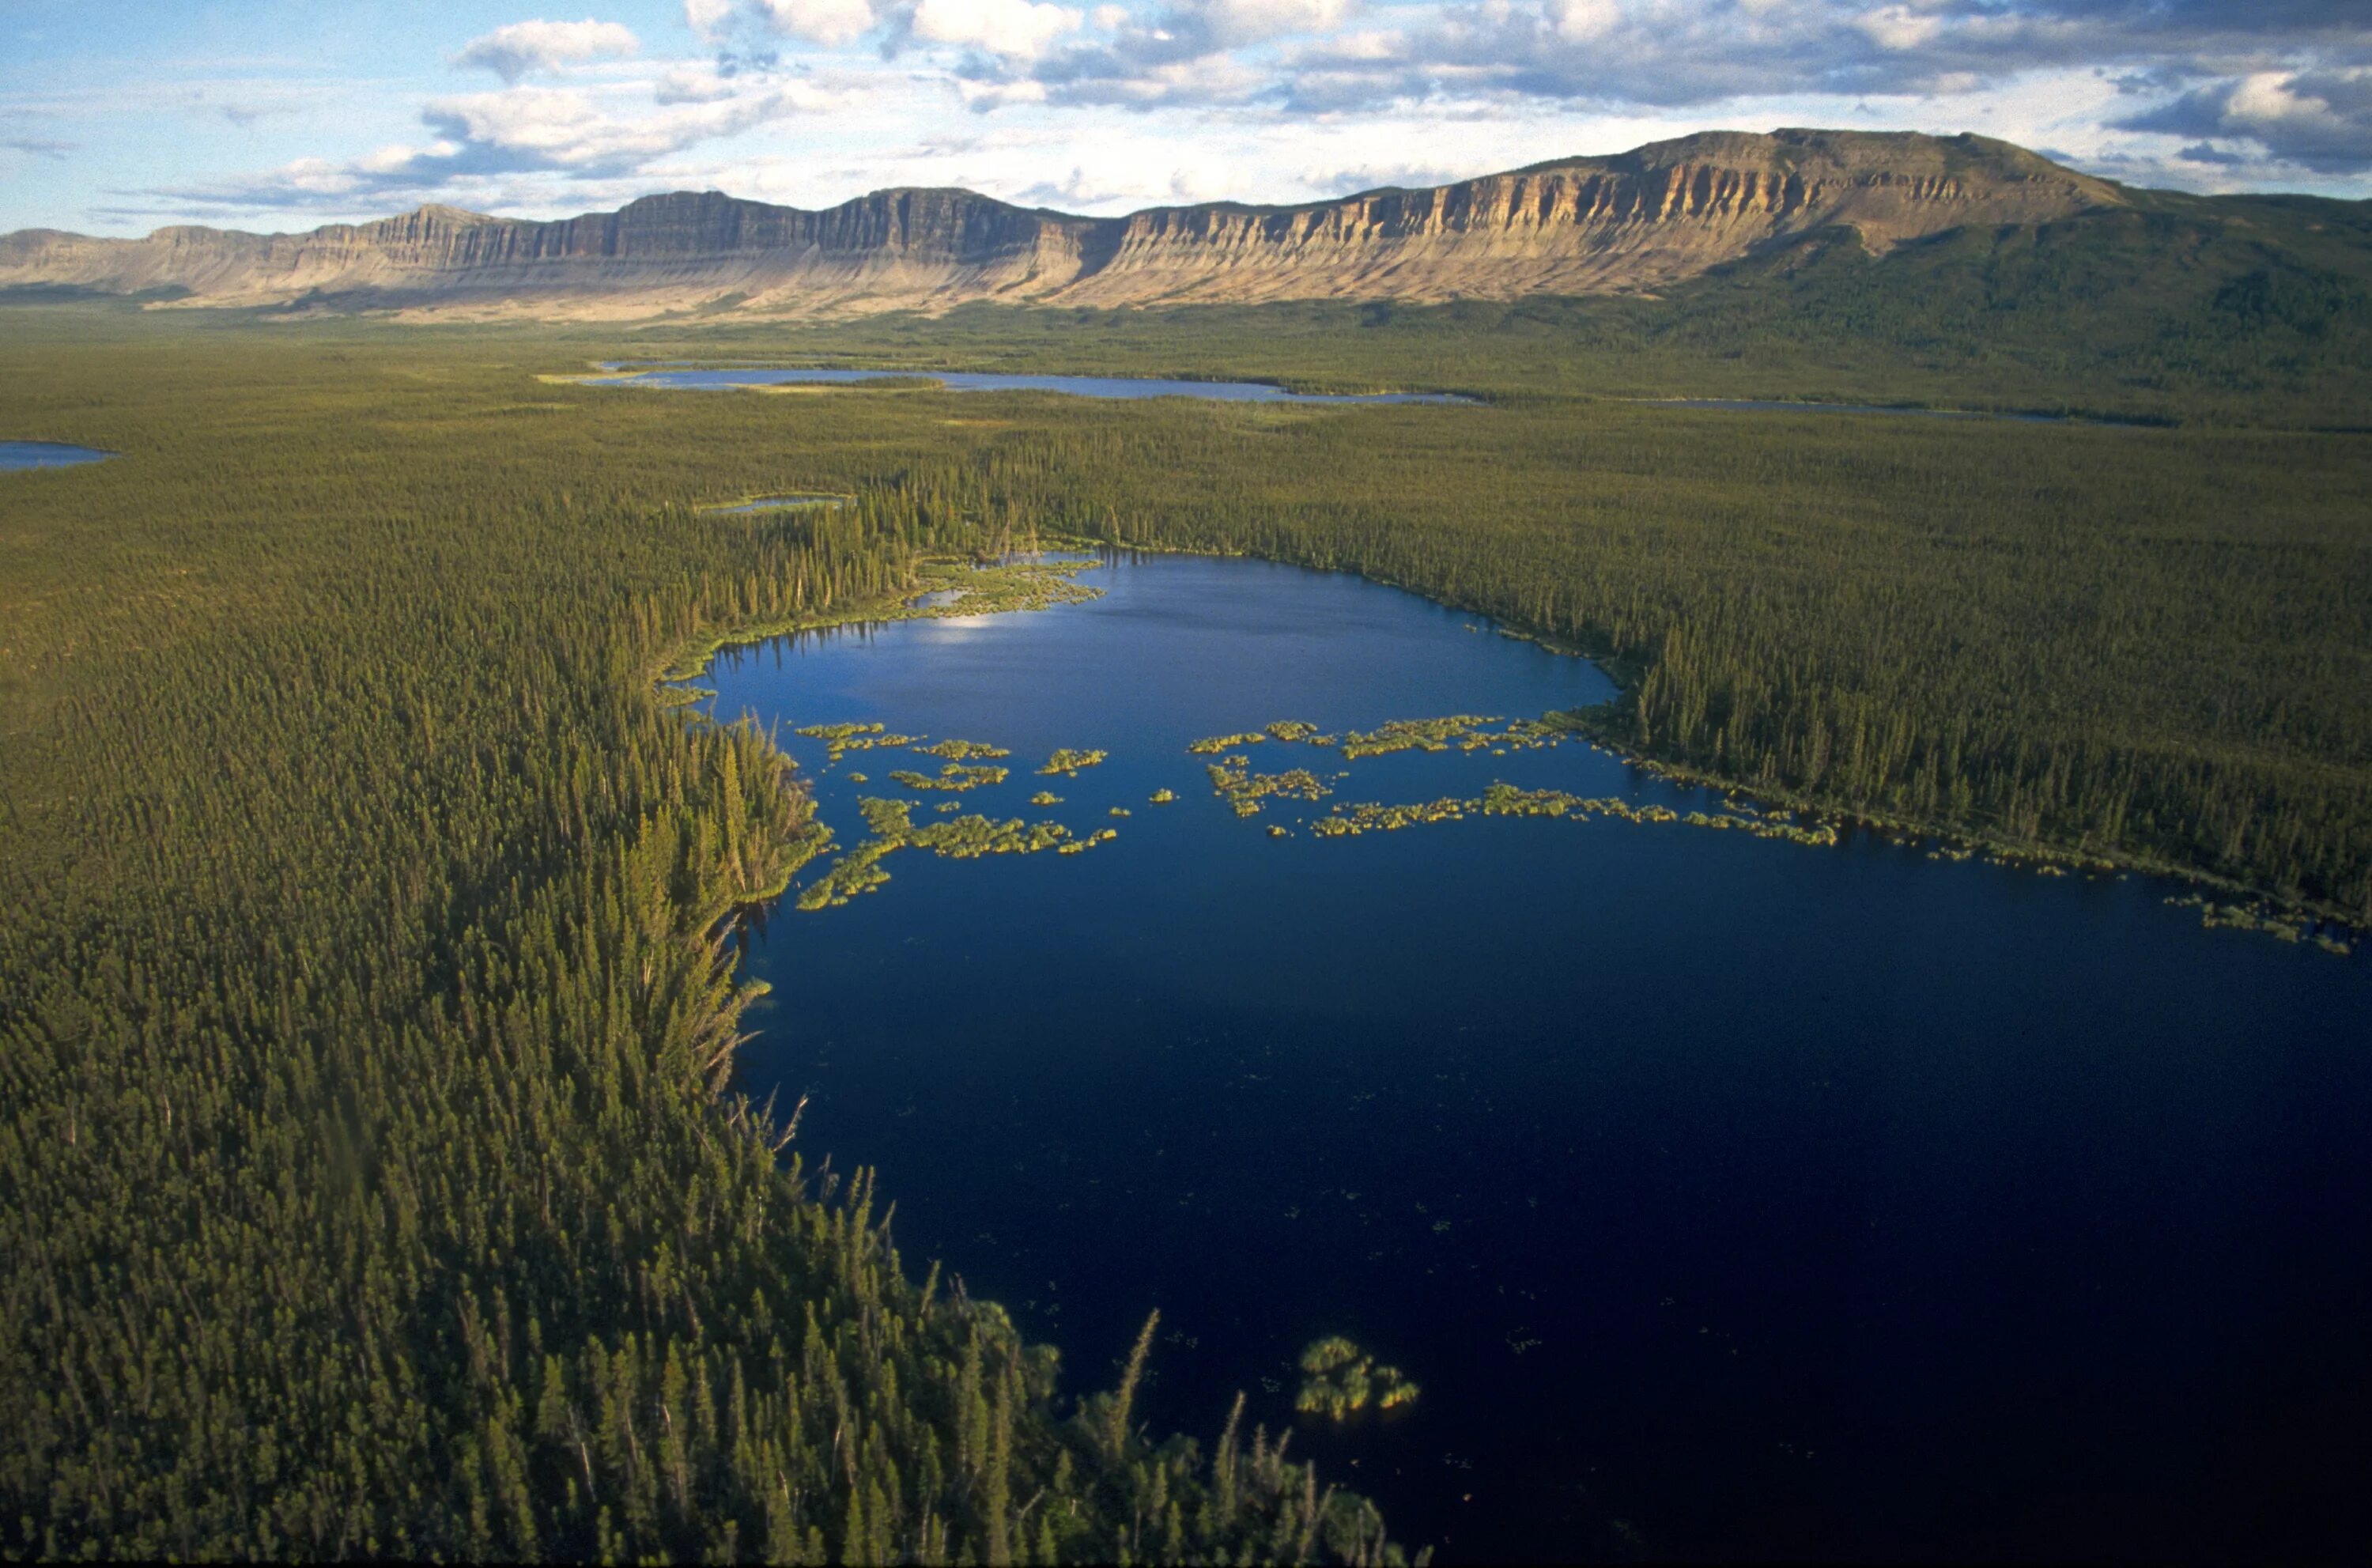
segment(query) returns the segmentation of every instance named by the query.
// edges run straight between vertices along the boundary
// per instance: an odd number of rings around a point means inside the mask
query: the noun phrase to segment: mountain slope
[[[1422,301],[1657,290],[1808,232],[1849,229],[1870,252],[1971,224],[2027,225],[2126,204],[2126,192],[2007,144],[1979,137],[1791,130],[1764,134],[1706,133],[1604,158],[1572,158],[1426,190],[1386,190],[1290,207],[1212,203],[1098,218],[1025,209],[960,190],[881,191],[820,213],[746,202],[714,192],[654,195],[612,213],[547,222],[502,219],[435,205],[380,222],[269,237],[178,226],[133,241],[37,230],[0,237],[0,286],[67,286],[107,293],[168,292],[192,305],[401,308],[416,312],[620,318],[721,306],[781,316],[946,308],[973,300],[1102,307],[1340,297]]]

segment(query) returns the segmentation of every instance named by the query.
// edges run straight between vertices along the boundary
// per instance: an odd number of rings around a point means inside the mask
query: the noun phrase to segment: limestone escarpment
[[[1564,160],[1425,190],[1389,190],[1285,208],[1208,203],[1100,219],[1025,209],[957,189],[885,190],[819,213],[741,201],[715,192],[653,195],[614,212],[547,222],[504,219],[435,205],[378,222],[272,237],[176,226],[137,240],[106,240],[35,229],[0,238],[0,285],[66,285],[112,293],[172,292],[187,304],[404,309],[411,312],[632,317],[705,306],[796,315],[943,308],[975,299],[1094,307],[1323,297],[1426,300],[1657,289],[1811,229],[1847,226],[1873,250],[1971,223],[2033,223],[2123,202],[2118,189],[2006,144],[1972,137],[1783,130],[1769,135],[1710,133],[1604,158]]]

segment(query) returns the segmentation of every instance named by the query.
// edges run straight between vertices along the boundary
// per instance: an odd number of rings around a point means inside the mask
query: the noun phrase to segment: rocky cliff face
[[[2123,202],[2118,188],[1985,138],[1785,130],[1768,135],[1718,133],[1653,145],[1610,158],[1565,160],[1429,190],[1391,190],[1287,208],[1208,203],[1104,219],[1026,210],[960,190],[887,190],[820,213],[745,202],[713,192],[652,196],[609,213],[539,224],[433,206],[375,223],[274,237],[174,226],[138,240],[107,240],[38,229],[0,237],[0,285],[64,285],[107,292],[171,294],[182,304],[398,309],[414,313],[628,318],[710,306],[792,316],[947,307],[971,300],[1092,306],[1239,302],[1316,297],[1433,300],[1657,289],[1812,229],[1849,226],[1872,251],[1963,225],[2032,223]]]

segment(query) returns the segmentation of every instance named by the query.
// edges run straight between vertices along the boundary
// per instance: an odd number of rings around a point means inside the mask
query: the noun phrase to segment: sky
[[[960,185],[1024,204],[1101,214],[1208,199],[1301,202],[1385,185],[1427,184],[1705,130],[1808,125],[1994,134],[2126,182],[2203,191],[2289,190],[2372,199],[2372,0],[0,0],[0,232],[31,226],[128,236],[176,222],[277,231],[381,216],[431,202],[534,218],[610,209],[642,194],[689,188],[815,208],[891,185]]]

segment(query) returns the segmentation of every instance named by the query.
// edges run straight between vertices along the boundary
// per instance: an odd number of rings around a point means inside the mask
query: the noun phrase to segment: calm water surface
[[[0,440],[0,471],[77,465],[102,461],[117,454],[69,444],[37,441]]]
[[[1461,404],[1473,400],[1443,393],[1330,395],[1297,393],[1262,383],[1061,375],[1016,375],[936,371],[744,367],[728,369],[662,368],[649,370],[628,380],[591,383],[595,385],[705,389],[808,383],[841,384],[895,378],[933,380],[954,391],[1049,391],[1100,399],[1130,400],[1166,397],[1183,397],[1208,401],[1320,404],[1381,403]],[[632,367],[612,364],[604,369]]]
[[[781,988],[747,1057],[751,1087],[815,1094],[799,1135],[808,1158],[878,1167],[911,1265],[938,1257],[1066,1354],[1072,1388],[1108,1386],[1146,1310],[1163,1312],[1147,1416],[1211,1438],[1238,1388],[1272,1429],[1292,1423],[1290,1360],[1315,1335],[1344,1331],[1424,1385],[1413,1410],[1341,1432],[1297,1426],[1293,1450],[1383,1499],[1399,1535],[1456,1559],[1562,1556],[2187,1556],[2359,1542],[2372,1255],[2372,965],[2199,925],[2150,882],[2043,878],[1860,837],[1826,850],[1674,826],[1483,819],[1341,840],[1265,836],[1331,805],[1276,804],[1244,820],[1212,796],[1189,739],[1300,717],[1331,729],[1460,712],[1525,716],[1604,696],[1601,676],[1450,611],[1358,580],[1246,562],[1154,557],[1094,571],[1109,593],[1084,607],[792,640],[724,658],[718,707],[778,719],[844,843],[862,836],[854,801],[928,758],[855,752],[835,768],[789,725],[856,719],[1014,748],[1012,780],[960,797],[966,808],[1121,830],[1093,853],[947,862],[902,851],[886,889],[819,914],[779,907],[750,935],[750,966]],[[1255,766],[1350,768],[1337,799],[1401,801],[1480,793],[1492,778],[1685,806],[1713,803],[1587,749],[1368,760],[1267,744]],[[1029,772],[1057,746],[1106,748],[1110,762],[1066,782]]]

